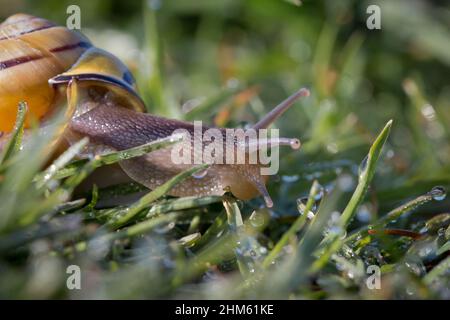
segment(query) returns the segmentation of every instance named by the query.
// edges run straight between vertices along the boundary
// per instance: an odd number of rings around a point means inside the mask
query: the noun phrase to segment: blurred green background
[[[84,1],[66,0],[14,1],[0,0],[0,16],[2,20],[12,13],[27,12],[65,25],[67,5],[80,5],[82,30],[96,45],[117,55],[127,63],[137,79],[140,91],[150,112],[181,119],[202,119],[215,125],[233,127],[255,122],[273,106],[304,85],[312,91],[311,97],[300,102],[276,123],[283,136],[299,137],[303,143],[301,151],[282,150],[281,173],[268,185],[279,215],[296,213],[296,199],[307,194],[312,180],[317,178],[325,186],[343,172],[355,179],[360,162],[378,133],[389,119],[394,119],[393,129],[380,161],[369,199],[363,207],[373,217],[429,190],[436,185],[450,186],[450,8],[447,1],[366,1],[348,0],[310,1],[256,0],[188,1],[162,0],[136,1],[88,0]],[[381,8],[381,30],[369,30],[366,26],[368,4],[378,4]],[[423,208],[424,215],[450,211],[449,199]]]

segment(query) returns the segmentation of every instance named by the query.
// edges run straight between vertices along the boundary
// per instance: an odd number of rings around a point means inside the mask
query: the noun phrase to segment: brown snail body
[[[177,130],[181,129],[193,134],[195,129],[192,123],[168,119],[144,113],[144,104],[137,94],[133,79],[127,68],[114,56],[93,46],[89,40],[80,34],[62,27],[57,26],[46,20],[22,14],[11,16],[0,27],[0,97],[2,101],[0,108],[0,131],[8,133],[13,126],[19,101],[26,101],[29,107],[28,116],[42,121],[55,108],[63,104],[67,92],[67,104],[75,106],[75,111],[64,134],[68,141],[72,142],[82,137],[89,137],[89,152],[98,153],[108,151],[123,150],[170,136]],[[228,190],[241,199],[249,199],[261,193],[264,197],[267,205],[271,206],[272,202],[265,187],[267,177],[260,174],[261,163],[227,164],[215,161],[202,176],[188,178],[173,188],[169,194],[176,196],[203,195],[220,195]],[[120,166],[130,178],[152,189],[163,183],[175,175],[193,166],[188,163],[178,164],[171,160],[172,148],[165,148],[140,157],[120,162]],[[301,89],[278,106],[252,128],[255,129],[267,128],[272,122],[292,105],[299,97],[308,95],[307,89]],[[294,148],[299,148],[299,140],[282,138],[271,141],[272,145],[289,145]],[[226,146],[234,150],[239,147],[234,140]],[[193,145],[194,140],[183,140],[180,144]],[[217,129],[224,133],[226,129]]]

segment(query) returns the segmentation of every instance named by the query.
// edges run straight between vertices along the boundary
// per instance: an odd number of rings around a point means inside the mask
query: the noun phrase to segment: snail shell
[[[10,17],[0,25],[0,96],[2,100],[0,107],[0,131],[9,132],[13,127],[19,102],[26,101],[28,105],[28,116],[27,123],[33,118],[39,120],[48,115],[53,108],[58,105],[58,99],[62,98],[53,85],[66,83],[74,77],[79,77],[82,83],[90,82],[117,92],[125,90],[134,96],[132,109],[143,110],[143,106],[134,89],[134,81],[129,71],[117,58],[102,50],[94,47],[88,39],[80,33],[68,29],[43,19],[24,14],[17,14]]]

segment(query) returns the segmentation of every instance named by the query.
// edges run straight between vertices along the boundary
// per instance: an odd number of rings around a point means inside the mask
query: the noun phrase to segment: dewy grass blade
[[[341,190],[339,188],[335,188],[330,195],[325,196],[320,205],[318,210],[309,227],[306,231],[299,244],[296,251],[296,254],[293,265],[291,266],[292,276],[286,279],[287,282],[282,285],[289,290],[295,289],[305,281],[308,275],[308,271],[311,265],[314,261],[313,253],[324,238],[324,231],[330,218],[336,207],[338,200],[342,194]]]
[[[363,163],[363,168],[361,168],[358,184],[351,198],[343,212],[340,219],[341,228],[345,229],[351,221],[355,214],[359,204],[362,202],[375,172],[377,162],[381,154],[384,145],[389,135],[393,120],[389,120],[375,141],[372,145],[369,151],[365,166]]]
[[[210,204],[217,203],[222,201],[222,196],[215,196],[197,197],[193,197],[187,197],[175,199],[161,203],[156,204],[152,206],[147,215],[149,217],[154,215],[161,214],[169,212],[189,209],[193,208],[202,207]]]
[[[0,159],[0,166],[4,165],[7,160],[15,153],[20,149],[21,144],[24,130],[24,126],[25,118],[27,111],[27,105],[25,102],[21,102],[18,107],[17,118],[12,132],[10,137],[3,150]]]
[[[223,204],[226,211],[229,229],[231,235],[236,238],[236,257],[238,266],[242,276],[246,277],[250,274],[250,270],[248,267],[252,262],[250,258],[238,253],[241,248],[239,247],[243,246],[242,228],[244,224],[241,213],[235,199],[231,197],[224,197]]]
[[[345,239],[346,243],[360,238],[368,235],[368,231],[372,229],[373,230],[379,229],[385,227],[389,223],[398,219],[405,214],[410,212],[418,207],[427,203],[433,200],[435,196],[434,189],[429,192],[418,197],[397,208],[394,209],[378,220],[376,223],[362,227]]]
[[[315,201],[315,197],[319,191],[320,187],[316,179],[312,185],[306,205],[305,209],[303,214],[299,216],[296,220],[291,226],[288,231],[285,232],[281,238],[274,247],[264,260],[263,263],[263,267],[266,268],[274,261],[283,248],[288,242],[290,238],[304,226],[307,221],[308,217],[308,213],[309,213]]]
[[[154,151],[164,148],[181,141],[183,136],[179,135],[174,135],[165,138],[150,142],[146,144],[125,150],[98,156],[96,164],[98,167],[115,163],[120,161],[127,160],[132,158],[141,156]],[[78,169],[84,165],[89,162],[89,159],[82,159],[69,164],[63,168],[57,171],[54,175],[54,179],[60,179],[65,178],[72,175],[76,173]]]
[[[385,126],[372,145],[367,156],[363,162],[360,170],[358,184],[351,198],[343,212],[340,218],[340,227],[341,233],[343,233],[353,218],[359,205],[363,200],[375,172],[377,162],[381,154],[384,145],[389,135],[392,124],[392,119]],[[332,234],[326,239],[326,243],[321,257],[315,261],[311,268],[310,272],[313,273],[317,272],[324,267],[334,253],[339,250],[344,242],[342,238],[342,234]]]
[[[125,238],[132,237],[147,233],[154,228],[164,223],[168,223],[176,220],[179,214],[175,213],[171,213],[169,214],[160,216],[148,219],[131,226],[123,229],[117,232],[110,233],[103,236],[110,240],[115,240]]]
[[[73,145],[68,149],[60,156],[41,174],[35,179],[37,183],[36,184],[38,188],[42,187],[54,178],[58,171],[62,169],[69,162],[80,153],[85,146],[89,143],[89,138],[84,138]]]
[[[49,208],[43,205],[47,200],[42,189],[30,188],[37,173],[44,165],[48,160],[54,149],[58,135],[62,132],[67,125],[67,119],[69,112],[66,110],[60,110],[52,119],[48,126],[32,129],[27,132],[27,138],[21,150],[14,157],[14,161],[9,162],[8,167],[3,176],[3,182],[0,186],[0,202],[2,205],[2,209],[0,213],[0,230],[6,231],[23,227],[22,220],[31,221],[26,218],[28,215],[39,216],[46,213],[45,211],[38,212],[40,207],[44,210],[50,210],[60,203],[67,201],[54,198],[53,202],[48,202]]]
[[[110,220],[107,224],[113,228],[118,228],[127,223],[134,217],[142,210],[150,204],[171,190],[174,186],[198,171],[204,170],[210,165],[204,164],[192,168],[180,173],[172,178],[143,197],[130,207],[124,210],[119,211],[117,215]]]
[[[205,232],[200,239],[196,243],[194,248],[194,252],[199,251],[205,246],[212,241],[213,241],[214,238],[218,238],[224,231],[226,227],[227,220],[225,214],[219,214],[215,219],[211,225]]]
[[[80,231],[79,227],[81,222],[81,216],[69,215],[68,216],[56,218],[51,221],[42,222],[14,232],[0,238],[0,252],[3,252],[7,250],[13,250],[35,240],[57,235],[60,234],[68,234],[71,232],[78,232]]]
[[[118,231],[99,235],[96,237],[94,237],[88,241],[81,241],[69,247],[66,248],[64,254],[67,254],[74,250],[79,252],[84,251],[88,248],[89,245],[96,244],[104,242],[108,242],[125,238],[129,238],[141,235],[147,233],[156,227],[160,225],[165,223],[169,223],[176,220],[179,214],[175,213],[171,213],[169,214],[160,216],[148,219],[131,226]]]
[[[450,268],[450,256],[449,256],[443,260],[436,266],[423,278],[423,282],[428,285],[430,285],[435,281],[439,281],[439,277],[440,278],[448,277],[448,275]]]

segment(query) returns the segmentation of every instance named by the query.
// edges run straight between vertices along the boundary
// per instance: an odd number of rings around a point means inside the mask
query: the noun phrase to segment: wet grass
[[[257,122],[268,109],[305,84],[313,94],[276,122],[283,136],[300,137],[304,146],[299,151],[281,150],[280,172],[267,185],[276,205],[268,210],[261,198],[243,202],[230,196],[172,198],[166,192],[201,167],[180,174],[153,191],[132,183],[79,191],[79,187],[94,170],[177,143],[176,136],[128,150],[81,160],[76,157],[89,142],[86,138],[71,147],[57,159],[49,160],[54,139],[64,128],[67,119],[62,113],[47,131],[28,130],[23,147],[23,122],[27,104],[19,106],[16,127],[0,158],[0,298],[165,298],[416,299],[450,299],[450,203],[445,191],[450,188],[450,127],[448,70],[450,55],[442,38],[449,38],[444,15],[438,6],[416,6],[405,0],[396,5],[380,1],[387,9],[380,32],[366,30],[363,2],[307,1],[300,8],[288,1],[247,1],[225,1],[221,4],[168,2],[159,7],[156,2],[130,9],[130,17],[120,21],[120,27],[139,40],[140,56],[128,62],[137,77],[139,87],[150,112],[189,120],[200,119],[216,125],[240,127]],[[82,276],[81,290],[67,290],[67,266],[80,265]],[[107,12],[97,9],[95,22],[87,14],[85,23],[100,30],[117,8],[115,2]],[[58,10],[61,2],[45,1],[37,9],[31,1],[27,11],[45,16]],[[412,27],[399,28],[399,24],[412,25],[418,21],[423,28],[417,31]],[[381,279],[378,287],[372,265],[380,268]]]

